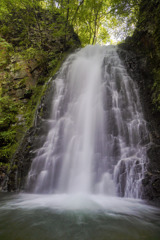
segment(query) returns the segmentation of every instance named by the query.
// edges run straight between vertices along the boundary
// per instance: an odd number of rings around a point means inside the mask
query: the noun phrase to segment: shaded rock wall
[[[147,170],[145,174],[145,177],[142,182],[143,186],[143,198],[159,203],[160,199],[160,190],[159,192],[160,186],[160,114],[154,111],[151,96],[151,88],[152,87],[148,88],[147,84],[152,83],[154,80],[152,75],[148,72],[147,63],[147,58],[143,55],[136,55],[128,44],[124,44],[120,46],[119,54],[122,60],[126,66],[128,71],[130,75],[137,83],[139,87],[139,90],[141,102],[143,108],[144,116],[147,122],[147,126],[149,131],[150,142],[144,142],[147,148],[147,153],[146,166]]]
[[[0,25],[0,191],[15,191],[19,186],[21,171],[27,173],[27,164],[25,161],[31,145],[32,139],[36,133],[37,127],[35,127],[35,115],[38,107],[41,99],[44,95],[47,88],[48,79],[57,72],[65,56],[71,51],[80,46],[80,42],[72,27],[68,25],[67,29],[65,29],[65,19],[57,12],[54,13],[39,7],[37,16],[32,8],[26,14],[25,9],[13,8],[7,16],[1,20]],[[27,18],[28,14],[31,17],[29,22]],[[39,109],[43,112],[42,108]]]
[[[160,10],[160,1],[153,1],[141,0],[140,11],[138,20],[137,27],[132,37],[127,38],[125,43],[120,45],[120,48],[124,50],[119,52],[121,58],[124,62],[127,68],[129,73],[138,83],[141,101],[143,107],[145,118],[148,123],[148,128],[150,136],[150,142],[147,146],[147,170],[145,174],[145,178],[143,180],[143,198],[149,200],[158,204],[160,204],[160,28],[159,30],[160,22],[159,14]]]
[[[43,123],[45,119],[49,117],[50,111],[50,104],[48,104],[52,99],[54,92],[54,88],[52,82],[53,78],[49,78],[51,79],[46,84],[46,88],[45,93],[42,97],[35,114],[34,123],[32,127],[28,130],[22,140],[20,145],[15,154],[12,160],[12,165],[16,165],[17,167],[15,170],[12,166],[9,176],[9,180],[7,183],[7,190],[10,191],[20,191],[24,190],[27,176],[29,170],[31,165],[31,161],[32,161],[35,155],[35,154],[34,150],[38,148],[39,144],[40,144],[45,140],[46,132],[46,127]]]

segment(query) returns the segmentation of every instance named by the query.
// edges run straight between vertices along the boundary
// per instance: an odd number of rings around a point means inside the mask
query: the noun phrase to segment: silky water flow
[[[45,133],[35,138],[39,145],[43,139],[43,144],[36,150],[28,176],[25,193],[15,194],[11,193],[5,194],[0,193],[0,239],[7,240],[45,240],[153,240],[159,240],[160,232],[160,212],[158,208],[149,205],[141,199],[141,182],[145,173],[146,153],[146,144],[148,140],[148,134],[138,94],[137,84],[132,80],[117,53],[117,48],[113,46],[88,46],[67,57],[57,77],[52,84],[54,95],[51,104],[50,119],[42,119],[42,126],[40,130]]]
[[[145,172],[146,152],[144,143],[148,135],[145,121],[143,117],[142,109],[139,98],[137,85],[128,74],[126,69],[119,57],[115,46],[102,47],[98,46],[88,46],[73,54],[64,63],[57,78],[53,83],[55,86],[55,92],[52,103],[52,112],[48,120],[49,128],[48,135],[43,146],[36,151],[36,156],[33,161],[28,177],[27,188],[36,193],[65,193],[70,194],[79,193],[96,194],[115,195],[129,197],[139,198],[141,194],[141,181]]]

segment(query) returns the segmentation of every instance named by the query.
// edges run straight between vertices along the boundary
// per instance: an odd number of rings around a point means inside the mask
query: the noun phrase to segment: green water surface
[[[76,197],[58,196],[55,201],[55,196],[31,195],[0,194],[0,240],[160,240],[160,212],[158,208],[148,206],[143,203],[132,200],[124,200],[112,198],[105,200],[105,196],[101,199],[84,197]]]

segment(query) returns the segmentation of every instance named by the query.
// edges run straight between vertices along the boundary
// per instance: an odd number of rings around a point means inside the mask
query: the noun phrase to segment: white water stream
[[[115,195],[130,197],[139,198],[141,193],[141,182],[145,170],[146,154],[145,148],[142,144],[148,135],[136,84],[129,75],[118,55],[116,47],[112,46],[107,47],[93,46],[88,46],[75,53],[70,55],[63,65],[57,78],[53,83],[55,86],[55,92],[52,103],[52,112],[49,120],[47,120],[49,125],[49,131],[43,146],[37,150],[36,156],[33,160],[31,168],[28,177],[27,187],[35,193],[63,193],[72,194],[77,193]]]
[[[116,47],[87,46],[87,47],[70,56],[63,65],[53,85],[55,92],[51,103],[52,111],[49,119],[44,121],[43,129],[47,125],[45,143],[36,152],[36,156],[33,160],[31,168],[28,175],[27,188],[31,193],[11,194],[0,194],[0,239],[7,240],[102,240],[159,240],[160,232],[160,209],[145,204],[141,199],[132,199],[141,197],[141,181],[145,172],[146,152],[144,144],[148,134],[139,99],[137,86],[127,73],[127,71],[118,56]],[[37,141],[42,139],[37,137]]]

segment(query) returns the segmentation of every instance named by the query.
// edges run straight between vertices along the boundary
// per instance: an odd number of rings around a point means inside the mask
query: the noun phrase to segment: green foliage
[[[28,51],[26,53],[27,57],[30,58],[35,55],[37,50],[41,51],[41,53],[53,51],[56,45],[56,51],[64,48],[65,42],[70,39],[70,32],[69,25],[65,27],[65,20],[63,16],[61,16],[60,11],[55,8],[51,11],[48,7],[47,9],[42,7],[43,6],[42,1],[32,1],[24,0],[26,1],[14,0],[3,1],[2,7],[1,5],[0,10],[0,31],[7,41],[13,44],[15,48],[22,48],[20,49],[28,48]],[[7,11],[2,11],[7,8]]]
[[[16,132],[14,128],[14,124],[16,123],[16,115],[18,111],[17,104],[12,101],[8,96],[6,96],[0,98],[0,161],[3,162],[7,162],[11,155],[14,147],[14,145],[16,142]]]
[[[5,41],[5,38],[4,40],[1,36],[0,39],[0,69],[6,65],[7,65],[8,61],[9,61],[10,53],[12,50],[12,45]]]
[[[15,143],[16,140],[15,139],[16,131],[12,130],[13,131],[4,131],[0,132],[0,140],[1,146],[5,146],[10,144]]]
[[[71,24],[81,40],[82,45],[108,42],[110,39],[109,35],[113,35],[113,28],[122,32],[121,37],[126,36],[126,32],[132,34],[135,23],[136,23],[140,0],[79,0],[81,1],[73,0],[56,0],[58,1],[50,0],[37,1],[35,0],[31,1],[27,0],[19,1],[21,0],[8,0],[6,1],[2,0],[2,5],[0,9],[0,20],[3,24],[0,30],[6,38],[8,40],[17,45],[32,47],[33,46],[39,49],[48,49],[50,46],[50,42],[46,43],[46,32],[48,31],[50,34],[52,44],[56,41],[61,49],[62,41],[66,46],[71,39],[70,36],[70,26]]]
[[[0,162],[0,170],[4,172],[4,171],[8,173],[9,172],[11,167],[10,163],[6,163]],[[16,166],[16,165],[15,164],[15,166]]]
[[[3,96],[5,97],[1,97],[0,100],[0,106],[1,110],[6,112],[7,113],[17,113],[17,104],[12,101],[9,97],[10,96]]]
[[[29,60],[39,57],[41,55],[43,55],[43,51],[37,49],[32,47],[31,47],[27,48],[27,49],[22,51],[21,53],[24,59]]]
[[[127,34],[132,34],[134,29],[135,24],[137,20],[137,15],[138,13],[140,0],[82,0],[78,1],[74,0],[64,0],[62,1],[47,1],[48,3],[47,7],[54,11],[56,7],[60,10],[61,15],[63,15],[66,20],[65,26],[72,24],[81,41],[82,45],[99,43],[104,44],[107,42],[109,42],[111,37],[116,35],[118,31],[121,32],[120,37],[124,39]]]
[[[18,111],[17,104],[12,101],[13,100],[8,97],[10,96],[4,96],[6,97],[1,97],[0,100],[0,129],[1,131],[5,130],[4,131],[10,127],[10,125],[16,122],[16,115]]]
[[[38,102],[38,100],[41,96],[42,89],[42,85],[38,87],[30,88],[26,94],[31,92],[32,90],[32,96],[30,100],[28,100],[28,102],[26,106],[23,105],[18,102],[13,101],[13,99],[6,96],[0,98],[0,150],[0,162],[2,162],[7,163],[12,156],[18,146],[20,140],[27,128],[31,126],[34,116],[35,110],[37,106]],[[25,117],[24,118],[23,123],[20,123],[17,117],[17,114],[22,114],[20,115]],[[23,83],[23,81],[20,82]]]
[[[4,147],[0,149],[0,162],[4,163],[8,163],[9,160],[13,155],[17,147],[17,144],[13,144],[15,145],[8,145],[10,146],[7,145]]]

